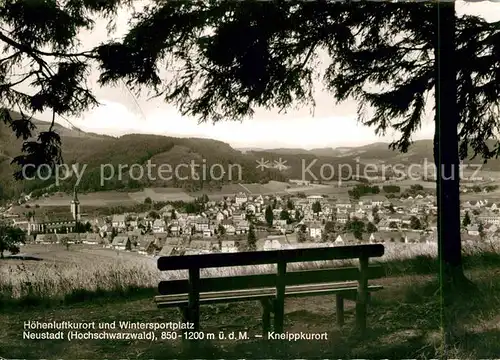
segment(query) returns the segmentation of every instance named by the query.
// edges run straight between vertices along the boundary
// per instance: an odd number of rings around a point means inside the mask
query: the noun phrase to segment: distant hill
[[[373,162],[375,163],[398,164],[411,165],[409,164],[421,163],[426,159],[428,163],[434,163],[433,152],[433,140],[416,140],[410,147],[406,153],[402,153],[398,151],[391,150],[388,143],[379,142],[361,146],[353,147],[321,148],[317,148],[309,150],[301,149],[272,149],[263,151],[277,154],[298,155],[306,154],[310,156],[335,158],[338,159],[352,160],[359,159],[359,162],[364,164]],[[500,171],[500,159],[490,159],[487,163],[483,165],[482,169],[490,171]],[[480,164],[484,162],[481,157],[463,160],[465,164]],[[494,145],[494,141],[490,141],[488,145],[492,148]],[[469,157],[473,155],[471,152]]]
[[[81,191],[92,191],[126,189],[137,189],[147,186],[168,186],[179,187],[189,191],[199,191],[203,189],[218,188],[227,183],[238,181],[250,183],[266,182],[270,180],[285,181],[288,177],[277,169],[268,169],[264,171],[256,169],[256,157],[244,154],[221,141],[198,138],[180,138],[156,135],[130,134],[119,137],[114,137],[84,132],[78,129],[72,129],[56,124],[53,129],[62,137],[62,150],[64,164],[86,164],[83,180],[78,184]],[[21,192],[29,192],[50,186],[54,181],[32,181],[14,182],[12,175],[15,169],[10,164],[11,159],[21,153],[22,140],[16,138],[11,129],[1,122],[0,127],[0,199],[15,196]],[[101,185],[101,167],[115,170],[115,176]],[[74,177],[62,183],[59,190],[68,191],[72,189],[76,178]],[[48,129],[49,123],[36,120],[37,129],[33,135]],[[219,180],[221,168],[225,171],[233,169],[232,176],[226,175]],[[193,163],[198,166],[195,174],[185,165]],[[131,178],[129,168],[119,173],[119,167],[134,166]],[[176,168],[179,170],[177,176],[172,176]],[[145,175],[140,177],[141,165]],[[152,169],[151,175],[148,175],[148,167]],[[212,177],[210,171],[212,166],[214,170]]]
[[[80,190],[86,192],[109,190],[139,189],[145,187],[178,187],[190,192],[210,191],[212,189],[219,189],[226,184],[240,181],[236,165],[241,166],[241,183],[265,183],[271,180],[286,181],[291,179],[314,180],[309,173],[318,176],[323,165],[329,165],[324,170],[325,176],[330,176],[329,168],[339,169],[339,165],[348,165],[363,171],[365,164],[421,164],[425,158],[430,165],[433,161],[433,148],[431,140],[419,140],[412,145],[406,154],[390,150],[387,143],[380,142],[358,147],[319,148],[310,150],[296,148],[263,149],[255,148],[236,149],[221,141],[201,138],[179,138],[167,136],[138,134],[130,134],[119,137],[115,137],[85,132],[76,128],[71,129],[56,123],[54,129],[61,135],[63,156],[65,164],[86,164],[83,180],[79,185]],[[0,123],[0,199],[16,196],[22,192],[40,191],[53,184],[53,180],[14,182],[12,175],[14,170],[10,163],[11,159],[21,153],[22,143],[5,124]],[[190,169],[185,166],[178,172],[178,177],[160,179],[158,167],[171,167],[172,172],[178,164],[190,164],[192,161],[199,166],[197,172],[200,176],[205,165],[205,180],[194,178]],[[101,186],[100,172],[103,165],[115,168],[114,178],[107,181]],[[227,172],[223,179],[216,179],[221,169],[215,169],[214,176],[210,176],[210,167],[215,164],[227,171],[232,165],[234,172],[231,178]],[[489,170],[500,170],[500,160],[491,160],[482,169]],[[62,183],[58,190],[70,191],[74,185],[75,177]],[[49,123],[36,120],[37,132],[48,130]],[[119,166],[129,166],[136,164],[131,178],[129,169],[118,170]],[[153,169],[153,176],[148,177],[148,167]],[[265,161],[266,167],[257,167],[261,161]],[[145,175],[139,178],[137,174],[142,170]],[[331,180],[338,179],[339,174],[335,173]],[[482,163],[479,159],[471,163]]]

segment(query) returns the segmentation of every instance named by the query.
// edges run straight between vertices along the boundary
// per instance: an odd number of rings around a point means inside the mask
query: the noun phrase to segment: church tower
[[[78,199],[77,194],[76,185],[74,189],[73,199],[71,202],[71,211],[73,218],[75,221],[79,221],[80,219],[80,203]]]

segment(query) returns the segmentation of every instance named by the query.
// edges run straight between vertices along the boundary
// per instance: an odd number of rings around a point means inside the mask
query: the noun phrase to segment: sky
[[[170,136],[211,138],[226,142],[237,148],[277,148],[282,147],[307,149],[327,147],[357,146],[380,141],[391,141],[398,137],[396,133],[390,132],[384,137],[376,136],[374,130],[359,123],[356,116],[357,103],[350,100],[337,105],[330,94],[318,87],[315,92],[316,106],[313,113],[309,107],[290,111],[286,114],[279,114],[277,109],[269,110],[257,109],[253,118],[241,122],[228,120],[216,124],[208,123],[198,124],[197,119],[181,116],[174,106],[165,103],[160,99],[147,100],[147,96],[134,96],[123,84],[116,87],[99,87],[97,83],[98,73],[94,70],[89,78],[89,84],[101,105],[89,110],[77,118],[66,118],[69,122],[61,118],[56,121],[67,127],[76,126],[81,130],[115,136],[119,136],[130,133],[156,134]],[[481,16],[488,21],[500,21],[500,1],[457,2],[457,13]],[[105,20],[97,20],[94,29],[79,34],[82,49],[89,49],[108,39]],[[116,39],[126,33],[129,14],[122,10],[116,18],[116,30],[111,36]],[[432,138],[434,130],[432,122],[428,118],[413,138],[415,140]],[[51,121],[51,114],[45,113],[37,117],[42,120]]]

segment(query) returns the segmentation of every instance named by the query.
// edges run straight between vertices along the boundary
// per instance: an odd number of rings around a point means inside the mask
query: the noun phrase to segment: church
[[[73,197],[70,203],[70,212],[66,213],[55,213],[41,217],[33,216],[29,219],[28,234],[35,232],[38,233],[49,233],[74,232],[76,223],[81,221],[80,204],[78,197],[76,187],[73,193]]]

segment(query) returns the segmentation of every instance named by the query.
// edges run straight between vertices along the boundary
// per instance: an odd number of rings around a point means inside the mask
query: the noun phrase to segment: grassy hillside
[[[212,339],[196,344],[183,343],[179,340],[110,340],[38,341],[23,339],[23,324],[27,321],[58,321],[109,323],[123,321],[150,323],[177,322],[182,320],[177,309],[157,309],[152,300],[157,293],[157,283],[164,279],[184,278],[187,274],[179,272],[160,274],[153,259],[126,252],[119,254],[112,250],[73,245],[69,251],[60,246],[32,246],[24,247],[24,252],[43,260],[39,261],[4,259],[0,263],[0,282],[0,357],[21,358],[38,358],[61,357],[70,353],[75,358],[114,358],[118,352],[121,357],[138,359],[197,358],[202,354],[204,358],[260,358],[417,358],[421,359],[442,358],[494,358],[500,350],[499,322],[500,290],[498,265],[500,260],[497,246],[465,249],[464,264],[468,276],[479,288],[478,294],[448,293],[449,299],[445,308],[436,276],[438,265],[435,248],[413,250],[387,247],[388,252],[381,264],[385,270],[385,277],[373,282],[384,286],[383,290],[373,295],[368,312],[368,332],[363,338],[355,330],[355,312],[353,303],[346,300],[345,325],[341,328],[335,324],[335,298],[330,295],[287,299],[285,306],[285,328],[286,332],[327,333],[327,340],[280,342],[255,338],[261,331],[261,306],[257,301],[201,306],[201,330],[207,333],[247,332],[249,339],[236,341]],[[203,272],[202,276],[222,276],[276,271],[269,266],[253,266],[242,268],[209,269]],[[454,336],[443,350],[441,327],[443,319],[450,323]],[[307,269],[304,264],[294,264],[293,269]],[[315,268],[321,264],[309,263],[310,268]],[[135,330],[120,330],[127,333]]]

